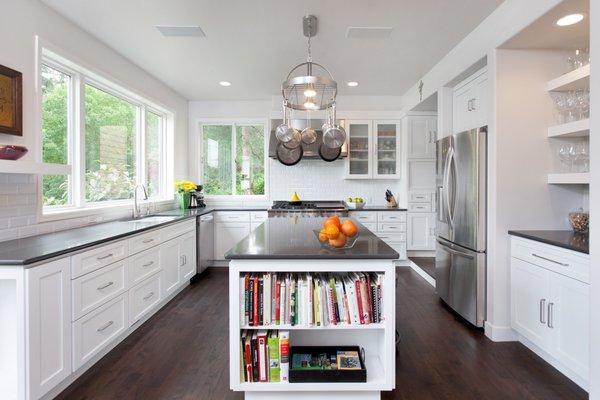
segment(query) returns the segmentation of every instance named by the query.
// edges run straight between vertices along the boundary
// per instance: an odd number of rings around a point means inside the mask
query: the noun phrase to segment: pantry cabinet
[[[453,133],[457,133],[487,125],[488,87],[487,71],[485,67],[472,75],[456,86],[453,91]]]
[[[435,235],[434,231],[435,227],[435,214],[424,212],[425,213],[413,212],[409,212],[407,216],[407,249],[418,251],[430,251],[435,250]]]
[[[437,118],[437,116],[431,115],[416,115],[414,116],[408,116],[405,121],[407,136],[407,157],[410,159],[436,159]]]
[[[348,147],[348,156],[346,160],[346,179],[399,179],[401,175],[401,124],[397,121],[373,120],[346,120]]]

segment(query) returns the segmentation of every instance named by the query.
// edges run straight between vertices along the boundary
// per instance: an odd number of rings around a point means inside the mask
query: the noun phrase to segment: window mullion
[[[137,116],[136,143],[136,180],[137,184],[142,184],[145,186],[147,185],[145,171],[145,139],[147,124],[147,118],[146,114],[147,112],[146,107],[142,106],[138,108]]]
[[[236,130],[236,124],[232,124],[231,127],[232,140],[231,141],[232,144],[231,153],[232,178],[232,195],[237,195],[237,188],[236,181],[237,183],[236,158],[237,141]]]
[[[85,128],[85,79],[81,74],[77,74],[75,79],[74,102],[74,117],[75,115],[73,141],[74,145],[73,160],[73,168],[72,172],[73,180],[73,199],[75,207],[81,207],[85,205]]]

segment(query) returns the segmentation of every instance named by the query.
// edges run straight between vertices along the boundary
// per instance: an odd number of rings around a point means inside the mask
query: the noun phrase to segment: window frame
[[[232,155],[236,154],[237,142],[236,127],[241,126],[251,126],[262,125],[264,134],[264,155],[263,159],[265,186],[264,194],[256,195],[241,195],[237,194],[225,195],[211,195],[205,194],[205,199],[217,202],[250,200],[259,201],[267,200],[269,196],[269,164],[268,160],[269,130],[268,120],[264,118],[228,118],[222,119],[205,118],[196,120],[197,132],[195,148],[197,152],[191,151],[192,160],[198,160],[193,169],[197,171],[197,180],[203,184],[204,170],[204,162],[206,157],[206,153],[204,147],[203,126],[214,125],[222,125],[231,126],[232,142]],[[236,176],[232,173],[232,183],[234,189],[236,186]],[[235,171],[235,156],[232,159],[232,170]]]
[[[99,202],[88,202],[85,198],[85,135],[85,85],[90,85],[136,107],[135,160],[136,184],[146,181],[145,160],[146,113],[151,112],[160,117],[161,131],[159,157],[160,161],[160,192],[150,200],[156,203],[172,202],[174,198],[174,190],[169,190],[173,184],[174,154],[174,124],[175,114],[163,106],[127,88],[105,74],[97,73],[70,57],[64,57],[51,46],[41,43],[38,37],[37,78],[37,97],[38,148],[38,159],[43,160],[43,142],[41,134],[43,110],[43,94],[41,89],[42,67],[44,65],[70,76],[68,106],[67,140],[69,145],[68,162],[71,166],[71,172],[68,176],[69,186],[69,205],[47,206],[43,204],[43,174],[38,181],[38,220],[45,221],[82,216],[103,212],[109,209],[113,210],[130,208],[134,199],[111,200]]]

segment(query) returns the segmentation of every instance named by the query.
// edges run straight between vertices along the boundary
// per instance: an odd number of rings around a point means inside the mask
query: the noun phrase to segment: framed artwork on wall
[[[0,133],[22,136],[22,73],[1,65],[0,66]]]

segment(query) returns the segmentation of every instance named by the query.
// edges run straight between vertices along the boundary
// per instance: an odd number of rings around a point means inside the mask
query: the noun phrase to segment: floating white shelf
[[[561,76],[548,82],[547,87],[547,91],[568,91],[583,88],[589,86],[590,68],[589,64],[582,67]]]
[[[385,321],[381,323],[377,323],[358,325],[353,325],[343,324],[323,326],[287,325],[277,325],[259,326],[241,325],[239,329],[266,330],[272,329],[283,330],[361,330],[386,329]]]
[[[553,126],[548,129],[548,137],[558,138],[563,137],[584,137],[589,136],[590,128],[590,121],[591,120],[587,119],[580,120],[564,124]]]
[[[0,173],[36,174],[45,175],[67,175],[71,174],[71,166],[69,165],[24,161],[0,160]]]
[[[557,173],[555,174],[549,174],[547,180],[548,178],[548,184],[589,184],[589,173]]]

